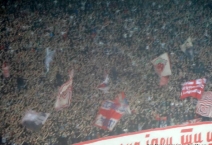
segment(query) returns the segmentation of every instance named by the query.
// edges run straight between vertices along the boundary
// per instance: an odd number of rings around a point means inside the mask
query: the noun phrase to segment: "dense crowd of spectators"
[[[1,114],[0,125],[0,131],[2,142],[18,145],[25,143],[33,145],[55,144],[64,140],[70,144],[112,135],[178,124],[197,117],[195,113],[195,106],[196,100],[191,98],[180,101],[181,83],[194,79],[206,77],[207,83],[205,90],[211,90],[211,61],[212,49],[211,45],[212,23],[211,6],[208,1],[196,0],[110,0],[103,1],[99,0],[42,0],[16,0],[1,1],[0,16],[0,67],[5,63],[9,66],[10,77],[4,77],[2,70],[0,84],[0,110]],[[125,115],[111,132],[102,130],[92,125],[101,102],[107,99],[113,99],[121,90],[125,92],[133,114]],[[68,80],[68,72],[71,68],[75,70],[73,82],[73,97],[70,107],[61,111],[55,111],[54,106],[59,87]],[[172,69],[172,74],[168,85],[164,87],[159,86],[159,79],[150,61],[165,52],[169,53]],[[52,113],[40,132],[33,132],[23,127],[20,123],[23,114],[28,108],[40,112]],[[110,83],[110,93],[104,94],[96,88],[104,79],[104,71],[109,71]],[[48,73],[46,73],[44,61],[46,48],[56,51]],[[193,47],[188,49],[185,53],[180,50],[180,46],[188,37],[192,38]],[[167,122],[154,120],[157,114],[167,117]]]

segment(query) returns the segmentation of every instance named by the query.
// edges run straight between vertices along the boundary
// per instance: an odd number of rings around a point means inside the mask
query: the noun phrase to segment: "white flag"
[[[49,67],[51,62],[53,59],[53,58],[55,51],[50,51],[49,48],[46,48],[46,55],[45,60],[46,72],[50,71],[49,70]]]
[[[107,73],[105,80],[99,85],[96,87],[100,90],[104,92],[102,93],[109,93],[108,89],[109,90],[110,89],[108,85],[109,81],[109,77]]]
[[[72,70],[69,75],[70,79],[60,87],[58,97],[57,95],[57,99],[55,105],[55,109],[58,110],[59,110],[66,107],[70,106],[70,102],[72,97],[72,84],[73,80],[74,70]]]
[[[27,111],[22,119],[22,122],[23,126],[24,126],[29,129],[34,130],[39,130],[46,121],[50,114],[51,113],[41,113],[43,112],[37,113],[36,111],[30,110],[31,111]]]
[[[192,39],[190,37],[184,42],[185,43],[180,46],[181,50],[185,53],[186,49],[192,47],[193,46],[192,41]]]
[[[154,64],[155,69],[159,76],[170,76],[172,74],[170,64],[169,57],[167,53],[165,53],[161,55],[153,60],[152,59],[153,66]]]

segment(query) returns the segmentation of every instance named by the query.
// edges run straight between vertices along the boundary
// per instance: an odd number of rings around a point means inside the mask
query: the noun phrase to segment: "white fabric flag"
[[[36,111],[30,110],[28,111],[27,111],[22,119],[22,122],[23,126],[24,126],[29,129],[34,130],[39,130],[46,121],[50,114],[51,113],[41,113],[43,112],[37,113]]]
[[[185,43],[180,46],[181,50],[185,53],[186,49],[192,47],[193,46],[192,41],[192,39],[190,37],[184,42]]]
[[[109,91],[107,91],[111,88],[108,86],[109,81],[109,77],[107,73],[105,80],[99,85],[96,87],[100,90],[104,92],[102,93],[109,93]]]
[[[170,76],[172,74],[170,64],[169,57],[167,53],[165,53],[161,55],[153,60],[152,61],[153,66],[154,64],[155,69],[159,76]]]
[[[50,64],[53,59],[53,58],[55,51],[50,51],[49,48],[46,48],[46,55],[45,60],[46,72],[49,72],[49,68]]]
[[[74,70],[72,70],[69,75],[70,79],[60,87],[58,97],[57,95],[57,99],[55,104],[55,108],[56,110],[60,110],[61,109],[69,106],[71,101],[72,95],[72,84],[73,80]]]

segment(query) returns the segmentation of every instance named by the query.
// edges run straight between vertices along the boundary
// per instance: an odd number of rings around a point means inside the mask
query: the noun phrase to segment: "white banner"
[[[157,145],[186,145],[190,144],[195,145],[212,145],[212,122],[200,122],[202,123],[198,123],[189,125],[184,125],[174,126],[163,128],[147,130],[131,133],[108,137],[95,140],[93,140],[76,144],[74,145]]]

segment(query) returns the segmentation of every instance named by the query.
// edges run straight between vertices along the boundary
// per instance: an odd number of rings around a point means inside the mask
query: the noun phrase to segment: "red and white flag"
[[[206,92],[202,95],[204,96],[199,100],[198,101],[196,107],[196,113],[202,116],[209,117],[211,118],[212,116],[212,92]]]
[[[198,119],[189,120],[186,122],[182,123],[182,125],[194,124],[195,123],[203,121],[202,120],[202,118],[196,118]]]
[[[131,112],[128,101],[127,100],[124,92],[120,92],[122,93],[119,93],[116,97],[114,101],[117,105],[121,105],[124,109],[125,107],[125,114],[131,114]]]
[[[201,98],[204,91],[204,87],[206,82],[206,79],[204,78],[200,79],[194,80],[184,83],[183,85],[182,83],[182,88],[181,97],[179,98],[183,99],[187,97],[193,97],[197,99],[200,99]]]
[[[7,78],[10,76],[9,67],[9,66],[5,61],[2,66],[3,75],[6,79]]]
[[[109,78],[108,74],[107,74],[104,81],[99,85],[96,87],[100,90],[104,92],[102,93],[110,93],[108,92],[109,88],[108,84],[109,82]]]
[[[159,76],[160,78],[160,86],[167,85],[169,80],[169,76],[172,74],[171,69],[170,62],[169,58],[168,53],[165,53],[163,54],[151,61],[154,66],[155,70]]]
[[[102,129],[107,130],[111,130],[109,131],[113,130],[113,129],[124,113],[125,112],[124,108],[120,107],[122,106],[116,105],[116,103],[115,102],[108,100],[107,100],[103,102],[99,110],[97,117],[96,117],[94,125],[101,128]]]
[[[170,64],[169,57],[167,53],[165,53],[161,55],[153,60],[152,61],[153,66],[154,64],[155,69],[159,76],[168,76],[172,74]]]
[[[70,79],[60,87],[58,97],[57,95],[57,99],[55,105],[55,109],[58,110],[59,110],[66,107],[70,106],[70,104],[72,96],[72,84],[73,80],[74,70],[72,70],[69,75]]]

